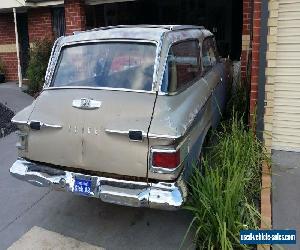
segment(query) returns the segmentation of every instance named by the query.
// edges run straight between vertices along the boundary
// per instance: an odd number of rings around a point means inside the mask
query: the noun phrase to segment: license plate
[[[74,192],[84,195],[90,195],[91,193],[91,180],[87,180],[81,179],[75,177],[74,188]]]

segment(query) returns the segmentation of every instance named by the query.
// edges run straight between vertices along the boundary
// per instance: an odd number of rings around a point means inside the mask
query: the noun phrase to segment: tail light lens
[[[178,150],[179,151],[169,152],[153,152],[152,157],[152,166],[154,167],[158,167],[171,169],[176,168],[178,167],[181,161],[180,156],[180,151]]]

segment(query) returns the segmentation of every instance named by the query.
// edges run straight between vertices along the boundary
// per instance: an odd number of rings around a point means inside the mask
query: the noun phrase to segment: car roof
[[[113,26],[103,27],[85,31],[74,32],[74,35],[63,37],[63,43],[68,43],[84,41],[115,39],[119,39],[142,40],[159,42],[165,33],[175,33],[180,36],[181,34],[183,38],[188,38],[190,33],[192,33],[204,31],[208,32],[203,26],[183,25],[121,25],[117,26]]]

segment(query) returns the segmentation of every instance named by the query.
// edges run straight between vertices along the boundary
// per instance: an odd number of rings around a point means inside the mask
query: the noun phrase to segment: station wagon
[[[217,126],[222,116],[226,102],[227,87],[231,79],[231,67],[230,62],[219,57],[213,34],[203,27],[176,25],[141,25],[137,26],[117,26],[94,29],[59,38],[54,44],[45,78],[43,90],[32,104],[16,114],[12,121],[19,127],[18,158],[10,169],[10,173],[15,177],[34,185],[66,191],[85,196],[99,198],[105,202],[138,207],[146,207],[173,210],[182,207],[188,196],[187,184],[201,153],[203,142],[209,130]]]

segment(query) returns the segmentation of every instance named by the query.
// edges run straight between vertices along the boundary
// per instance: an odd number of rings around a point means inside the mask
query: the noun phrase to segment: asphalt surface
[[[14,132],[0,140],[0,249],[6,249],[28,232],[37,227],[72,238],[85,243],[108,249],[178,249],[180,245],[192,218],[190,214],[185,211],[172,212],[137,208],[125,207],[104,203],[97,199],[82,197],[68,193],[52,191],[46,188],[39,188],[18,180],[10,176],[9,169],[16,158],[16,152],[15,145],[18,138]],[[15,85],[0,85],[0,102],[4,103],[15,112],[30,104],[33,99],[19,90]],[[183,248],[188,250],[193,248],[190,234]],[[31,237],[35,242],[37,238]]]

